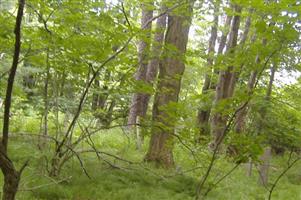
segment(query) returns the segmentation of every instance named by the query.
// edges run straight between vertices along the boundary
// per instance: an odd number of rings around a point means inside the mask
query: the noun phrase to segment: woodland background
[[[256,200],[263,199],[296,200],[301,199],[301,166],[300,162],[301,140],[301,97],[300,66],[301,2],[297,0],[114,0],[0,0],[0,125],[2,132],[0,147],[0,181],[3,185],[2,200],[25,199],[140,199],[239,199]]]

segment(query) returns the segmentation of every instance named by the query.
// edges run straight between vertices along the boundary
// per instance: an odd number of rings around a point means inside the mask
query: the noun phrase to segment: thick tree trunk
[[[14,81],[18,65],[21,46],[21,25],[23,14],[25,0],[19,0],[17,17],[16,18],[15,31],[14,29],[15,37],[15,45],[12,65],[11,68],[8,79],[6,94],[4,111],[3,124],[3,131],[2,140],[0,144],[0,167],[2,172],[4,176],[4,181],[2,197],[3,200],[14,200],[17,192],[21,173],[24,167],[18,172],[15,168],[12,161],[9,158],[7,152],[8,142],[8,138],[10,119],[10,111]]]
[[[20,174],[15,168],[12,162],[7,156],[5,151],[3,148],[2,144],[1,143],[0,158],[0,165],[2,172],[4,175],[4,179],[3,192],[2,199],[5,200],[14,200],[17,192],[20,178]]]
[[[214,3],[214,17],[213,24],[211,28],[211,33],[209,41],[207,64],[207,66],[209,69],[205,74],[204,84],[202,90],[202,95],[206,95],[210,89],[211,79],[213,71],[212,72],[214,60],[215,46],[217,38],[217,33],[218,25],[220,2],[218,1]],[[198,112],[198,123],[200,130],[200,136],[209,134],[209,127],[208,123],[210,112],[210,106],[206,105],[204,107],[199,109]]]
[[[153,5],[153,2],[149,3],[151,4],[146,4],[142,3],[141,8],[142,6],[141,27],[145,35],[144,39],[141,39],[138,45],[138,58],[139,66],[135,75],[135,79],[138,81],[142,81],[144,82],[146,81],[146,77],[148,61],[148,56],[150,44],[151,32],[152,23],[149,23],[149,20],[151,20],[153,16],[153,9],[148,8]],[[141,93],[135,93],[132,98],[132,99],[129,111],[128,120],[128,125],[129,127],[133,127],[133,125],[137,123],[137,117],[139,116],[144,117],[145,113],[143,111],[142,113],[144,105],[145,106],[143,103],[143,94]]]
[[[159,69],[159,80],[153,108],[153,122],[152,133],[148,151],[145,160],[149,162],[153,162],[161,166],[168,168],[174,166],[173,153],[172,151],[173,147],[174,120],[171,120],[168,111],[165,109],[172,103],[178,102],[178,97],[180,90],[181,80],[185,67],[183,57],[185,53],[188,40],[188,36],[192,15],[193,4],[191,3],[182,8],[181,9],[182,14],[168,14],[168,25],[165,40],[166,45],[164,49],[166,57],[160,62]],[[178,50],[176,51],[168,49],[170,45],[174,46]]]
[[[218,83],[216,87],[216,92],[215,96],[214,105],[217,106],[221,101],[226,99],[232,96],[232,89],[230,86],[231,79],[234,75],[233,68],[233,66],[229,66],[226,70],[222,70],[219,72],[219,76]],[[214,149],[220,144],[223,137],[224,130],[227,122],[227,118],[223,112],[224,111],[218,111],[213,114],[211,127],[212,125],[212,130],[211,130],[213,137],[213,141],[210,145],[211,148]],[[238,14],[234,16],[234,17],[232,21],[230,33],[226,51],[228,52],[231,57],[234,52],[234,48],[235,48],[237,44],[238,34],[240,23],[240,17],[241,7],[240,7],[236,5],[234,7],[234,11]]]

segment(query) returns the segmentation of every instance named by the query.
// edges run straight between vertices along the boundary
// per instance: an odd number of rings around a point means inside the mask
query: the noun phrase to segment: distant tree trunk
[[[226,70],[221,70],[219,73],[219,77],[218,82],[216,88],[216,92],[215,96],[214,105],[216,106],[223,100],[228,98],[232,96],[231,92],[232,88],[230,88],[230,82],[234,72],[233,71],[233,66],[229,66]],[[210,146],[214,150],[218,144],[220,144],[221,141],[223,137],[223,133],[227,122],[227,118],[223,112],[224,111],[220,111],[213,113],[212,122],[211,127],[212,125],[212,129],[211,131],[214,139]],[[239,13],[241,12],[241,7],[234,5],[234,11],[238,14],[236,15],[235,15],[232,21],[230,33],[228,42],[227,47],[227,51],[230,57],[234,54],[234,48],[235,48],[237,44],[238,34],[240,23],[240,17]]]
[[[166,21],[167,15],[165,14],[158,18],[156,22],[156,28],[153,43],[152,41],[151,55],[151,59],[147,67],[146,79],[147,83],[153,85],[158,72],[159,65],[161,52],[162,52],[162,49],[166,27]],[[144,94],[145,97],[143,98],[145,102],[143,103],[144,105],[142,113],[146,113],[148,105],[151,95],[149,94]],[[165,6],[162,5],[160,10],[163,12],[165,10]]]
[[[226,45],[227,39],[229,32],[228,28],[231,26],[232,18],[234,18],[230,15],[227,15],[226,18],[224,27],[226,30],[222,32],[222,36],[220,38],[219,45],[217,53],[220,54],[222,54]]]
[[[138,58],[139,66],[135,75],[135,79],[138,81],[142,81],[144,82],[146,81],[146,77],[148,60],[149,46],[150,48],[151,31],[152,23],[149,23],[149,20],[151,20],[153,16],[153,9],[148,8],[153,5],[153,2],[152,2],[148,4],[143,3],[141,4],[142,10],[141,23],[141,27],[145,36],[140,41],[138,45]],[[145,113],[142,113],[142,108],[146,105],[143,105],[143,94],[141,93],[135,93],[132,98],[132,99],[129,111],[128,120],[128,128],[133,127],[133,125],[137,123],[137,117],[139,116],[144,117]]]
[[[17,192],[21,174],[23,169],[17,171],[14,166],[12,161],[9,158],[7,153],[8,141],[9,128],[10,120],[10,111],[14,81],[18,65],[21,46],[21,25],[23,14],[25,0],[19,0],[18,9],[14,33],[15,33],[15,45],[13,59],[11,69],[9,74],[6,93],[3,122],[3,131],[2,140],[0,144],[0,167],[2,172],[4,176],[4,181],[2,197],[3,200],[14,200]]]
[[[41,137],[40,138],[40,145],[39,143],[40,148],[44,148],[46,142],[46,138],[44,137],[43,136],[47,136],[48,134],[48,120],[49,104],[48,89],[50,77],[50,71],[49,54],[49,48],[47,49],[46,62],[46,77],[44,83],[44,106],[43,123],[42,134],[44,135]]]
[[[108,89],[109,89],[108,84],[110,80],[111,76],[111,73],[108,69],[104,71],[105,75],[103,81],[104,82],[102,86],[101,88],[101,86],[99,78],[96,78],[94,82],[95,91],[92,96],[92,113],[93,111],[95,117],[102,123],[105,125],[108,125],[109,120],[110,121],[107,117],[111,114],[112,114],[114,106],[115,106],[115,102],[109,106],[108,106],[108,110],[106,110],[106,106],[108,105],[108,99],[109,94]],[[105,110],[107,112],[104,114]]]
[[[217,36],[218,23],[219,15],[220,1],[218,1],[214,3],[214,17],[213,24],[211,28],[211,33],[209,41],[207,64],[207,68],[209,69],[205,74],[204,85],[203,83],[202,93],[203,95],[207,94],[210,89],[212,73],[213,66],[214,60],[215,47]],[[198,124],[200,128],[200,136],[209,134],[209,127],[208,123],[210,112],[210,106],[206,105],[204,107],[199,109],[198,112]]]
[[[247,115],[248,111],[248,107],[246,106],[245,106],[238,112],[236,118],[235,117],[235,122],[234,129],[236,133],[242,133],[245,127],[245,122]],[[247,93],[250,94],[254,87],[257,75],[257,71],[252,71],[249,78],[247,85]],[[257,58],[256,60],[258,60]]]
[[[23,86],[29,100],[30,99],[32,98],[34,94],[33,90],[35,83],[35,79],[32,73],[28,72],[28,74],[24,75],[23,80]],[[23,66],[24,68],[25,69],[31,66],[29,65],[28,64],[28,63],[26,59],[25,58]]]
[[[207,134],[206,133],[205,131],[204,133],[202,127],[208,127],[206,128],[210,133],[210,127],[209,120],[212,106],[210,104],[210,108],[209,109],[205,111],[200,110],[199,109],[197,119],[198,117],[198,123],[201,128],[200,129],[200,135],[197,137],[201,137],[203,134]],[[221,36],[219,40],[219,44],[218,48],[217,55],[219,55],[223,54],[224,49],[226,45],[227,37],[229,32],[228,29],[230,27],[232,19],[232,16],[228,15],[227,14],[226,19],[224,25],[225,31],[223,31]],[[216,83],[217,81],[215,80],[217,75],[219,74],[218,69],[214,68],[210,78],[210,88],[211,90],[215,90],[216,88]]]
[[[181,14],[168,14],[168,25],[165,40],[166,45],[164,49],[166,57],[159,63],[159,79],[153,107],[153,125],[151,133],[152,133],[148,151],[144,161],[153,162],[160,166],[168,168],[174,166],[173,151],[172,153],[173,146],[174,122],[170,120],[168,111],[165,108],[171,103],[178,102],[178,97],[180,90],[181,78],[184,72],[185,66],[183,59],[186,50],[190,25],[192,16],[193,4],[191,1],[190,3],[181,7]],[[177,50],[177,52],[169,50],[170,45],[174,46]]]
[[[146,79],[146,83],[152,86],[153,86],[155,78],[156,78],[158,71],[159,64],[163,41],[164,39],[164,35],[166,27],[166,14],[158,18],[156,22],[156,29],[154,37],[154,41],[152,43],[151,53],[150,55],[151,59],[148,64],[147,66]],[[144,119],[143,117],[145,116],[148,108],[149,101],[151,97],[151,94],[147,93],[143,93],[145,94],[141,94],[141,106],[142,104],[141,111],[141,117],[137,116],[136,123],[139,124],[143,123]],[[144,133],[140,129],[138,126],[135,131],[137,139],[137,149],[141,149],[144,137]],[[163,12],[166,9],[164,5],[162,5],[160,10]]]
[[[268,182],[268,174],[269,166],[271,155],[271,148],[272,147],[268,146],[264,149],[264,152],[262,156],[260,158],[261,163],[259,166],[259,179],[258,181],[260,185],[267,186]],[[270,70],[270,78],[266,93],[265,100],[267,103],[268,106],[272,92],[273,84],[276,71],[276,66],[277,65],[273,64]],[[258,122],[258,133],[262,132],[261,131],[264,127],[264,123],[263,121],[265,117],[267,109],[266,105],[260,112],[260,119]]]
[[[234,127],[234,131],[237,133],[242,133],[245,127],[245,121],[247,116],[248,110],[248,106],[245,106],[238,112],[236,117],[235,120]],[[251,95],[251,93],[255,86],[256,78],[258,73],[257,70],[253,70],[250,75],[249,78],[247,85],[247,95]],[[255,60],[255,64],[258,65],[259,65],[261,61],[260,56],[261,55],[257,55]],[[266,39],[263,39],[262,44],[264,47],[266,44]]]

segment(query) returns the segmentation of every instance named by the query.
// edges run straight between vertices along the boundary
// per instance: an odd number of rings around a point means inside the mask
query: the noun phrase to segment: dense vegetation
[[[107,0],[1,0],[0,5],[0,126],[2,130],[0,149],[0,183],[4,186],[1,195],[3,200],[26,199],[140,199],[246,199],[250,200],[269,199],[301,199],[301,156],[301,91],[300,70],[301,2],[296,0]]]

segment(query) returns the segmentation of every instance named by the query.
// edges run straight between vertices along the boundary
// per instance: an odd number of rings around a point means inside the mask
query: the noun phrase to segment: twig
[[[37,186],[30,188],[19,189],[18,191],[31,191],[36,190],[41,188],[46,187],[57,184],[64,182],[71,179],[73,177],[71,176],[69,177],[68,177],[64,179],[58,181],[54,181],[50,183]]]
[[[204,196],[208,196],[206,195],[217,185],[227,177],[233,172],[235,171],[235,169],[242,163],[239,163],[237,164],[223,176],[210,187],[208,188],[204,195]]]
[[[301,158],[298,158],[296,159],[291,163],[286,167],[288,168],[284,168],[286,169],[277,177],[272,186],[270,190],[269,189],[269,193],[268,200],[271,200],[272,198],[272,193],[274,190],[277,184],[281,178],[285,175],[287,171],[295,165],[300,159]]]
[[[121,2],[121,4],[122,12],[124,16],[129,27],[131,27],[131,25],[127,16],[124,6],[123,2]]]

